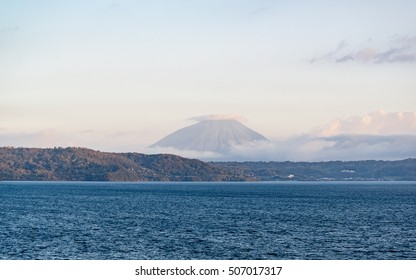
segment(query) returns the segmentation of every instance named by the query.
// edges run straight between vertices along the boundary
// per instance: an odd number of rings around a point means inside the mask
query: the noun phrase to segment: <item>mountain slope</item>
[[[7,180],[58,181],[214,181],[245,180],[245,177],[231,173],[221,168],[215,167],[210,164],[194,159],[188,159],[178,156],[165,154],[153,155],[147,155],[136,153],[106,153],[83,148],[59,148],[49,149],[27,148],[0,148],[0,180]]]
[[[236,120],[228,119],[226,120],[205,120],[184,128],[178,130],[169,135],[152,145],[151,147],[168,147],[183,150],[206,152],[207,151],[221,153],[225,153],[234,145],[243,145],[259,141],[268,141],[264,136],[245,126]]]

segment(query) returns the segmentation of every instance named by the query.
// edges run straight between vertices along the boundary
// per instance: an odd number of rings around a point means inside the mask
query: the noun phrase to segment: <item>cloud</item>
[[[249,14],[249,16],[255,16],[259,14],[261,14],[268,11],[272,9],[271,7],[260,7],[262,8],[258,8],[254,10],[252,10]]]
[[[82,134],[88,134],[96,132],[92,129],[85,129],[87,130],[82,130],[78,132]]]
[[[63,132],[53,129],[48,129],[37,131],[23,133],[10,131],[6,129],[0,129],[0,146],[27,147],[45,148],[60,147],[82,147],[111,152],[135,152],[140,150],[141,148],[137,141],[143,137],[143,133],[139,131],[120,131],[114,132],[93,130],[91,129],[68,132]]]
[[[9,27],[4,27],[0,28],[0,33],[13,33],[19,31],[20,27],[18,26],[7,26]]]
[[[320,61],[324,61],[336,63],[356,62],[369,63],[416,63],[416,36],[411,37],[409,36],[404,36],[400,37],[396,37],[390,40],[382,46],[375,44],[373,40],[369,40],[362,46],[350,46],[344,41],[340,42],[336,48],[323,55],[317,56],[311,59],[310,62],[312,63]]]
[[[113,10],[118,10],[122,8],[120,7],[122,7],[120,3],[117,3],[113,2],[115,3],[111,3],[108,5],[108,9]]]
[[[192,151],[176,149],[171,147],[147,147],[143,152],[147,154],[173,154],[188,158],[192,158],[209,161],[212,160],[220,160],[226,158],[226,156],[225,155],[209,151],[200,152],[198,151]]]
[[[189,120],[200,122],[200,121],[219,120],[232,120],[243,121],[247,120],[242,116],[238,115],[221,115],[215,114],[213,115],[206,115],[189,118]]]
[[[66,135],[59,132],[53,129],[49,129],[28,133],[9,132],[5,129],[0,131],[0,146],[28,147],[40,147],[44,148],[49,147],[56,147],[61,146],[63,147],[70,146],[71,143]]]
[[[264,150],[262,155],[251,152],[252,155],[263,156],[264,160],[295,161],[309,161],[360,160],[373,159],[394,160],[412,157],[416,157],[416,148],[414,144],[416,141],[416,136],[410,135],[377,136],[369,135],[339,135],[332,137],[295,137],[279,142],[274,143],[274,149]],[[275,156],[272,159],[271,155]]]
[[[145,152],[149,153],[168,153],[177,154],[186,157],[200,159],[206,161],[310,161],[331,161],[340,160],[344,161],[359,160],[396,160],[410,158],[416,158],[416,135],[397,135],[385,136],[363,135],[336,135],[338,136],[326,137],[296,136],[284,140],[271,142],[264,142],[249,146],[233,146],[231,150],[225,154],[221,154],[209,152],[202,152],[186,151],[170,149],[150,149]]]
[[[382,111],[377,111],[361,116],[356,116],[345,119],[337,119],[322,127],[311,132],[312,135],[319,136],[328,136],[352,134],[375,135],[398,135],[402,134],[404,135],[408,134],[412,135],[416,135],[416,112],[403,112],[389,113]]]
[[[416,158],[416,112],[408,112],[388,113],[380,111],[360,116],[356,116],[346,119],[337,119],[319,129],[314,130],[307,134],[291,137],[287,139],[269,142],[258,142],[251,145],[234,145],[227,153],[219,154],[206,152],[202,153],[168,149],[162,150],[153,148],[152,153],[164,152],[177,154],[187,157],[197,158],[207,161],[309,161],[362,160],[374,159],[379,160],[395,160],[409,158]]]
[[[158,153],[171,153],[190,158],[196,158],[206,161],[320,161],[343,160],[365,160],[369,159],[384,160],[393,160],[409,158],[416,158],[416,112],[402,112],[390,113],[379,111],[344,119],[337,119],[326,125],[307,134],[291,137],[287,139],[268,142],[257,142],[250,145],[235,145],[226,153],[222,154],[210,152],[181,151],[169,148],[146,148],[137,145],[137,140],[145,136],[145,132],[135,131],[121,131],[115,132],[90,130],[76,131],[72,133],[64,133],[51,129],[27,133],[11,132],[5,129],[0,129],[0,146],[31,147],[55,147],[80,146],[104,151]],[[225,119],[223,115],[198,116],[197,120],[212,119]]]
[[[385,136],[363,135],[339,135],[331,137],[319,137],[299,136],[290,138],[283,141],[278,141],[249,149],[241,148],[237,148],[228,156],[227,160],[282,161],[314,161],[355,160],[365,160],[369,159],[382,160],[393,160],[409,158],[416,158],[416,135],[397,135]]]
[[[416,158],[416,135],[391,135],[387,136],[365,135],[338,135],[333,137],[321,138],[319,139],[334,143],[331,146],[325,147],[318,152],[320,153],[315,153],[314,157],[319,160],[335,159],[346,160],[380,159],[389,160],[393,160],[409,158]]]

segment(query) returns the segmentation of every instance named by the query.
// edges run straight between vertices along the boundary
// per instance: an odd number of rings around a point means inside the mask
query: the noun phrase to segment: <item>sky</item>
[[[299,160],[334,159],[343,155],[329,152],[322,158],[323,146],[315,144],[317,137],[332,137],[331,147],[338,147],[340,136],[369,134],[373,137],[391,137],[395,135],[416,135],[416,17],[416,2],[408,0],[350,1],[219,0],[119,1],[92,0],[54,1],[0,0],[0,146],[48,147],[61,146],[82,146],[105,151],[124,151],[147,152],[147,147],[173,131],[193,123],[198,115],[238,115],[244,124],[264,135],[280,147],[293,146],[301,140],[316,148],[313,157],[309,148],[293,149],[292,157],[280,149],[274,150],[272,159],[290,159]],[[416,156],[415,150],[410,148],[387,158]],[[352,159],[362,156],[362,151],[346,150]],[[392,123],[385,126],[383,120],[386,115]],[[337,122],[343,125],[337,130],[332,128]],[[409,148],[414,139],[406,137]],[[372,121],[363,126],[368,115]],[[392,140],[390,145],[403,146]],[[385,143],[387,138],[376,138]]]

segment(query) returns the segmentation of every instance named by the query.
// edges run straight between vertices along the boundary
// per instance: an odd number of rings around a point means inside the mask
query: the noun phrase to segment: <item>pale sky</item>
[[[189,119],[197,116],[213,114],[234,114],[244,117],[246,125],[273,140],[277,140],[309,133],[338,119],[349,119],[381,111],[389,113],[416,113],[416,1],[405,0],[291,1],[252,0],[160,1],[106,1],[102,0],[42,1],[0,0],[0,145],[27,146],[81,146],[110,151],[141,151],[167,134],[192,123]],[[415,128],[409,125],[409,131],[401,134],[415,134]]]

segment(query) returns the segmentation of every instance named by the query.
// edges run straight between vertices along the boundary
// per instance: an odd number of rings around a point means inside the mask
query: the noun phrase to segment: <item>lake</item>
[[[349,259],[416,259],[416,182],[311,182],[177,183],[39,182],[0,182],[0,259],[125,259]]]

